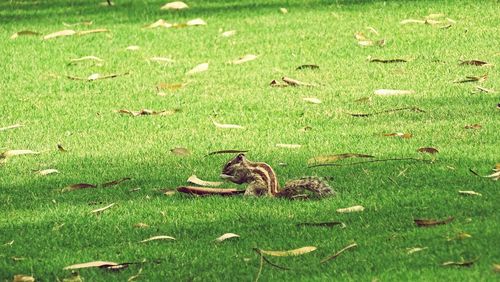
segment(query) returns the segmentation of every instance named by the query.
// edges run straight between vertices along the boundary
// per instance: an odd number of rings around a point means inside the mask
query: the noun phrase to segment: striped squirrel
[[[261,162],[253,162],[247,159],[244,154],[240,154],[231,160],[223,167],[221,177],[237,184],[248,183],[244,196],[271,196],[289,198],[293,199],[300,198],[319,198],[336,195],[326,182],[316,177],[307,177],[286,182],[284,188],[280,190],[277,177],[273,169],[268,164]]]

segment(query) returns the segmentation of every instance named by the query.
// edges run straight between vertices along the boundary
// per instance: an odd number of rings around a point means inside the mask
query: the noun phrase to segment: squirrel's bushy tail
[[[324,197],[334,196],[336,194],[326,181],[320,178],[316,177],[303,177],[303,178],[292,180],[286,182],[284,188],[274,196],[279,197],[294,199],[323,198]]]

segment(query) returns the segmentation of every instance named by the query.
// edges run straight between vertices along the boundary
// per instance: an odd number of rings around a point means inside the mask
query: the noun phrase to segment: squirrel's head
[[[227,162],[222,169],[222,174],[220,175],[226,175],[230,176],[234,175],[235,172],[238,167],[245,162],[246,162],[246,158],[244,154],[238,154],[237,156]]]

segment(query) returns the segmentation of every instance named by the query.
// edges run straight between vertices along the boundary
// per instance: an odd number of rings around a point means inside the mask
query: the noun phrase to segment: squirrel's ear
[[[244,160],[245,159],[245,155],[242,153],[240,154],[238,154],[237,157],[238,160]]]

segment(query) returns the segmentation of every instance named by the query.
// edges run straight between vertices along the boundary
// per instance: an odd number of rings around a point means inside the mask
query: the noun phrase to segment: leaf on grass
[[[478,124],[470,124],[472,125],[467,125],[463,128],[468,129],[481,129],[482,127],[482,125]]]
[[[149,225],[141,222],[140,223],[134,224],[133,227],[138,228],[149,228]]]
[[[38,174],[44,176],[48,175],[53,174],[59,173],[59,171],[55,169],[47,169],[43,170],[39,170],[35,172]]]
[[[1,128],[0,127],[0,131],[4,131],[18,128],[25,126],[21,124],[15,124],[13,125]]]
[[[305,65],[301,65],[296,68],[296,70],[314,69],[319,69],[319,66],[314,64],[303,64]]]
[[[85,61],[90,61],[103,62],[103,60],[102,59],[95,56],[85,56],[80,58],[70,59],[71,64],[72,63],[75,63]]]
[[[489,63],[484,61],[476,60],[464,60],[459,62],[460,65],[464,65],[479,66],[491,66],[493,65]]]
[[[198,19],[194,19],[187,22],[186,23],[187,26],[200,26],[207,25],[207,23],[203,20],[200,18],[196,18]]]
[[[179,156],[187,156],[191,154],[191,152],[186,148],[181,147],[177,147],[170,150],[172,154]]]
[[[276,144],[276,147],[283,148],[293,149],[297,149],[301,147],[303,145],[297,144]]]
[[[161,10],[180,10],[189,8],[189,6],[185,3],[181,1],[174,1],[176,2],[171,2],[166,4],[161,7]]]
[[[334,259],[344,252],[350,249],[354,248],[358,246],[356,243],[354,243],[345,247],[339,251],[330,256],[326,257],[327,258],[322,259],[320,263],[324,263],[330,260]]]
[[[500,169],[497,164],[495,169],[492,170],[495,172],[489,175],[485,176],[486,177],[490,178],[496,181],[500,179]]]
[[[226,233],[216,239],[215,241],[218,242],[222,242],[228,239],[234,238],[238,238],[241,237],[237,234],[233,233]]]
[[[32,276],[25,275],[19,274],[17,275],[15,275],[13,279],[13,282],[35,282],[35,278]]]
[[[62,192],[78,190],[83,189],[93,188],[97,188],[97,185],[85,183],[79,183],[77,184],[73,184],[66,187],[62,189]]]
[[[339,213],[345,213],[360,212],[364,211],[365,208],[364,207],[360,205],[358,205],[354,206],[345,208],[342,208],[335,210]]]
[[[136,45],[133,45],[126,47],[126,50],[129,51],[136,51],[140,49],[140,47]]]
[[[152,241],[165,240],[176,240],[175,238],[170,236],[160,235],[161,236],[156,236],[140,241],[140,243],[144,243]]]
[[[96,209],[91,211],[91,213],[93,213],[97,214],[102,212],[114,206],[115,204],[116,203],[111,203],[113,204],[110,204],[104,207]]]
[[[219,123],[214,120],[212,120],[213,124],[218,128],[227,129],[243,129],[244,127],[240,125],[232,124],[223,124]]]
[[[424,248],[417,247],[413,247],[415,248],[411,248],[407,249],[407,254],[411,254],[422,251],[426,249],[428,249],[428,247],[422,247]]]
[[[178,111],[176,110],[170,110],[156,111],[147,109],[143,109],[139,111],[134,111],[123,109],[115,111],[115,112],[125,114],[127,114],[135,117],[140,116],[150,115],[167,116],[175,114]]]
[[[418,149],[417,148],[417,152],[424,153],[434,154],[439,153],[438,149],[431,147],[422,147]]]
[[[173,26],[173,24],[169,23],[162,19],[160,19],[155,22],[144,27],[147,28],[151,28],[149,29],[156,28],[160,27],[169,28]]]
[[[414,219],[415,224],[419,227],[429,227],[438,225],[442,225],[447,224],[453,221],[455,219],[452,217],[448,217],[448,218],[443,220],[425,219]]]
[[[494,272],[500,273],[500,264],[493,264],[492,269]]]
[[[193,186],[179,186],[181,187],[177,187],[177,191],[183,193],[194,195],[205,196],[213,195],[230,196],[242,194],[246,191],[245,190],[241,190],[224,188],[209,188]]]
[[[405,95],[412,94],[413,94],[416,92],[412,90],[403,90],[385,89],[377,89],[379,90],[375,90],[374,93],[375,95],[384,96]]]
[[[186,83],[161,83],[156,86],[156,87],[158,91],[164,90],[175,91],[179,89],[180,89],[186,85]]]
[[[196,66],[192,69],[185,74],[190,75],[207,71],[209,68],[209,63],[203,63]]]
[[[461,195],[476,196],[481,196],[483,195],[479,193],[471,190],[463,191],[461,190],[457,192]]]
[[[236,60],[232,61],[232,64],[242,64],[251,61],[252,61],[259,57],[256,55],[250,54],[248,54]]]
[[[447,238],[447,241],[462,240],[470,238],[472,238],[472,235],[469,234],[464,232],[462,232],[458,233],[456,236],[449,238]]]
[[[24,30],[17,32],[11,35],[10,39],[15,39],[19,37],[20,36],[31,36],[40,35],[40,33],[33,31],[27,30]]]
[[[479,258],[476,258],[471,260],[465,261],[466,260],[458,261],[450,261],[444,262],[443,261],[442,266],[454,266],[469,267],[473,265]]]
[[[335,162],[339,160],[350,158],[373,158],[375,157],[371,155],[352,153],[345,153],[341,154],[331,155],[326,155],[318,156],[311,158],[307,161],[309,165],[316,164],[323,164]]]
[[[47,40],[60,37],[71,36],[76,34],[77,32],[74,30],[63,30],[61,31],[55,32],[44,36],[43,39],[43,40]]]
[[[285,8],[281,8],[279,9],[282,14],[287,14],[288,12],[289,11]]]
[[[170,58],[164,57],[152,57],[148,59],[150,62],[154,62],[166,64],[175,62],[176,61]]]
[[[495,93],[495,90],[486,88],[484,87],[482,87],[478,85],[476,85],[475,88],[475,92],[480,93],[478,92],[491,93]]]
[[[312,84],[299,81],[298,80],[287,77],[282,77],[282,80],[287,84],[291,86],[310,86],[308,87],[316,86]]]
[[[369,62],[386,63],[404,63],[408,61],[404,59],[384,59],[374,58],[368,57]]]
[[[200,179],[195,175],[191,175],[187,180],[188,183],[190,183],[204,187],[215,187],[219,186],[223,184],[223,182],[219,182],[205,181]]]
[[[214,151],[207,154],[209,155],[224,154],[228,154],[231,153],[229,154],[241,153],[245,153],[249,151],[247,150],[220,150],[218,151]]]
[[[110,30],[103,28],[99,29],[95,29],[82,31],[77,32],[76,34],[80,36],[82,35],[86,35],[96,33],[110,32],[108,31]]]
[[[163,195],[171,197],[169,196],[172,196],[176,194],[176,191],[174,190],[168,190],[164,192]]]
[[[306,222],[295,224],[298,226],[303,226],[322,227],[333,227],[339,225],[343,228],[345,227],[345,224],[341,222],[336,221],[332,221],[330,222]]]
[[[8,158],[16,156],[26,155],[30,155],[39,154],[39,152],[37,152],[30,150],[8,150],[0,154],[0,159],[4,158]]]
[[[131,178],[130,177],[126,177],[124,178],[123,178],[115,180],[108,182],[102,184],[102,187],[108,187],[115,186],[124,182],[127,181],[131,180]]]
[[[323,102],[320,99],[312,97],[307,97],[302,99],[305,100],[303,101],[314,104],[319,104]]]
[[[403,133],[397,132],[399,133],[388,133],[384,134],[384,136],[393,137],[399,137],[404,139],[408,139],[413,137],[412,134],[408,133]]]
[[[488,76],[488,74],[485,74],[481,76],[466,76],[466,78],[462,79],[455,80],[454,83],[463,83],[476,82],[481,83],[487,80]]]
[[[267,255],[272,256],[281,257],[296,256],[306,254],[316,250],[318,248],[314,246],[307,246],[300,248],[291,250],[283,251],[276,251],[264,250],[258,249],[258,252],[263,255]]]
[[[236,35],[237,31],[235,30],[228,30],[230,31],[226,31],[222,33],[221,34],[222,37],[230,37]]]
[[[286,87],[290,86],[289,84],[280,82],[276,80],[272,80],[269,85],[272,87]]]
[[[101,267],[116,266],[120,264],[114,262],[100,261],[94,261],[92,262],[84,263],[71,265],[64,268],[64,270],[71,270],[87,268]]]

